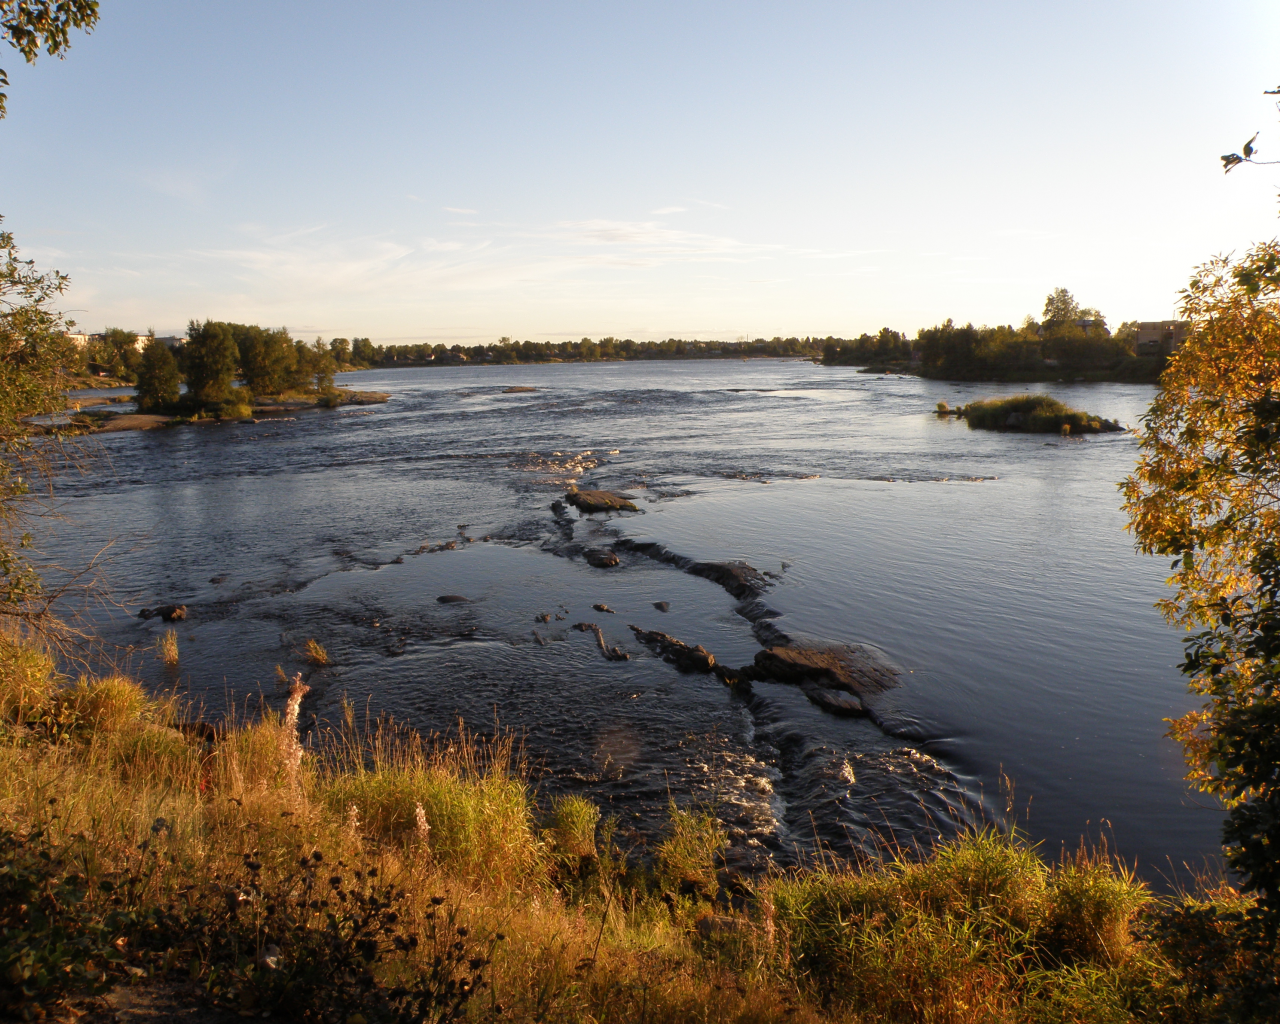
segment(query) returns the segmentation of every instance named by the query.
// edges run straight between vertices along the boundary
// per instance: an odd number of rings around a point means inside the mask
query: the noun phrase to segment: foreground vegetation
[[[989,830],[967,836],[920,859],[905,855],[860,867],[834,865],[743,882],[716,870],[723,837],[712,813],[673,806],[665,836],[645,855],[616,848],[611,823],[582,797],[536,803],[506,743],[456,739],[433,744],[386,722],[344,724],[301,745],[296,720],[307,689],[295,676],[281,712],[215,730],[186,723],[178,700],[154,698],[125,677],[63,679],[39,650],[9,634],[0,637],[0,973],[9,1012],[30,1018],[63,1002],[91,1009],[94,998],[121,986],[251,1012],[342,1024],[389,1020],[1026,1022],[1266,1019],[1276,1005],[1260,1002],[1275,964],[1235,941],[1251,901],[1225,888],[1204,899],[1159,900],[1104,853],[1081,852],[1050,867],[1017,837]]]

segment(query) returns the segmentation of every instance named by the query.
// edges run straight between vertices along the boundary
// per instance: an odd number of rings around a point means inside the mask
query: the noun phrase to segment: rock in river
[[[463,603],[469,603],[469,599],[463,595],[442,595],[437,597],[437,601],[442,604]]]
[[[600,490],[582,490],[572,489],[565,494],[565,500],[579,509],[582,513],[589,513],[622,510],[638,511],[637,506],[625,497],[611,492]]]
[[[180,606],[168,605],[153,609],[149,608],[142,608],[137,617],[144,619],[150,619],[154,617],[161,617],[164,622],[182,621],[186,619],[187,610],[185,605]]]
[[[865,650],[854,647],[807,647],[788,645],[776,645],[757,653],[752,665],[743,667],[740,672],[745,679],[767,680],[801,686],[806,691],[841,691],[861,697],[881,692],[897,684],[896,673]],[[823,694],[818,693],[813,702],[826,707]]]
[[[591,566],[599,568],[608,568],[617,566],[620,561],[617,555],[612,551],[601,549],[587,549],[584,553],[584,558]]]
[[[648,631],[630,624],[631,629],[639,641],[649,647],[682,672],[693,672],[708,673],[713,671],[716,665],[715,657],[700,645],[692,647],[660,631]]]

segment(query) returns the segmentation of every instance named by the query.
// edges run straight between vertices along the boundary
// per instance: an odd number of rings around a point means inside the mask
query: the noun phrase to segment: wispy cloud
[[[442,208],[447,212],[462,214],[475,215],[480,211],[473,209],[449,207]]]
[[[652,210],[650,214],[659,216],[677,213],[687,212],[687,208],[679,206],[667,206]]]

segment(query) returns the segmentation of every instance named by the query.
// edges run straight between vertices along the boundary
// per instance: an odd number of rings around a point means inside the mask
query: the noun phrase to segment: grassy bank
[[[1269,963],[1240,957],[1226,913],[1247,903],[1227,890],[1212,902],[1161,903],[1108,856],[1083,852],[1051,866],[1017,838],[991,831],[969,835],[924,857],[786,873],[744,883],[716,870],[723,837],[713,815],[696,808],[672,808],[667,833],[644,860],[618,850],[596,806],[578,797],[538,805],[508,744],[458,739],[434,743],[385,722],[355,721],[300,744],[296,722],[305,687],[295,679],[283,713],[215,728],[187,723],[179,701],[155,698],[124,677],[63,680],[39,651],[0,635],[0,970],[9,1012],[31,1019],[67,1000],[84,1008],[113,988],[216,1003],[235,1012],[343,1024],[393,1020],[994,1022],[1216,1020],[1232,995],[1222,978]]]

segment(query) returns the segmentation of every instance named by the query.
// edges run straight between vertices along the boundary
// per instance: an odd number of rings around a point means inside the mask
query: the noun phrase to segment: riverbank
[[[200,1005],[230,1015],[280,1014],[304,1020],[375,1021],[441,1009],[511,1021],[880,1021],[1017,1022],[1150,1020],[1223,1010],[1230,958],[1188,946],[1178,922],[1247,905],[1224,889],[1212,903],[1154,899],[1102,850],[1047,864],[1016,836],[977,832],[928,852],[855,867],[832,859],[789,874],[754,879],[723,870],[723,832],[714,817],[676,793],[661,841],[643,858],[618,846],[614,824],[589,802],[572,796],[537,804],[510,741],[479,742],[463,734],[431,742],[384,721],[358,722],[353,708],[335,731],[299,735],[310,693],[300,673],[283,693],[283,712],[203,724],[177,699],[149,694],[125,677],[61,679],[38,650],[8,634],[0,636],[0,849],[5,895],[0,953],[9,1011],[28,1018],[46,1011],[105,1020],[116,1011]],[[1232,941],[1225,919],[1217,936]]]
[[[246,405],[241,411],[243,415],[229,416],[199,412],[193,415],[169,412],[155,413],[141,413],[112,408],[132,403],[131,395],[78,399],[68,399],[68,424],[73,429],[92,434],[154,429],[186,425],[211,425],[233,423],[257,423],[258,417],[277,418],[309,410],[385,404],[391,397],[386,392],[360,391],[340,387],[331,392],[316,394],[294,394],[256,398],[251,406]],[[43,425],[47,431],[52,425]]]

